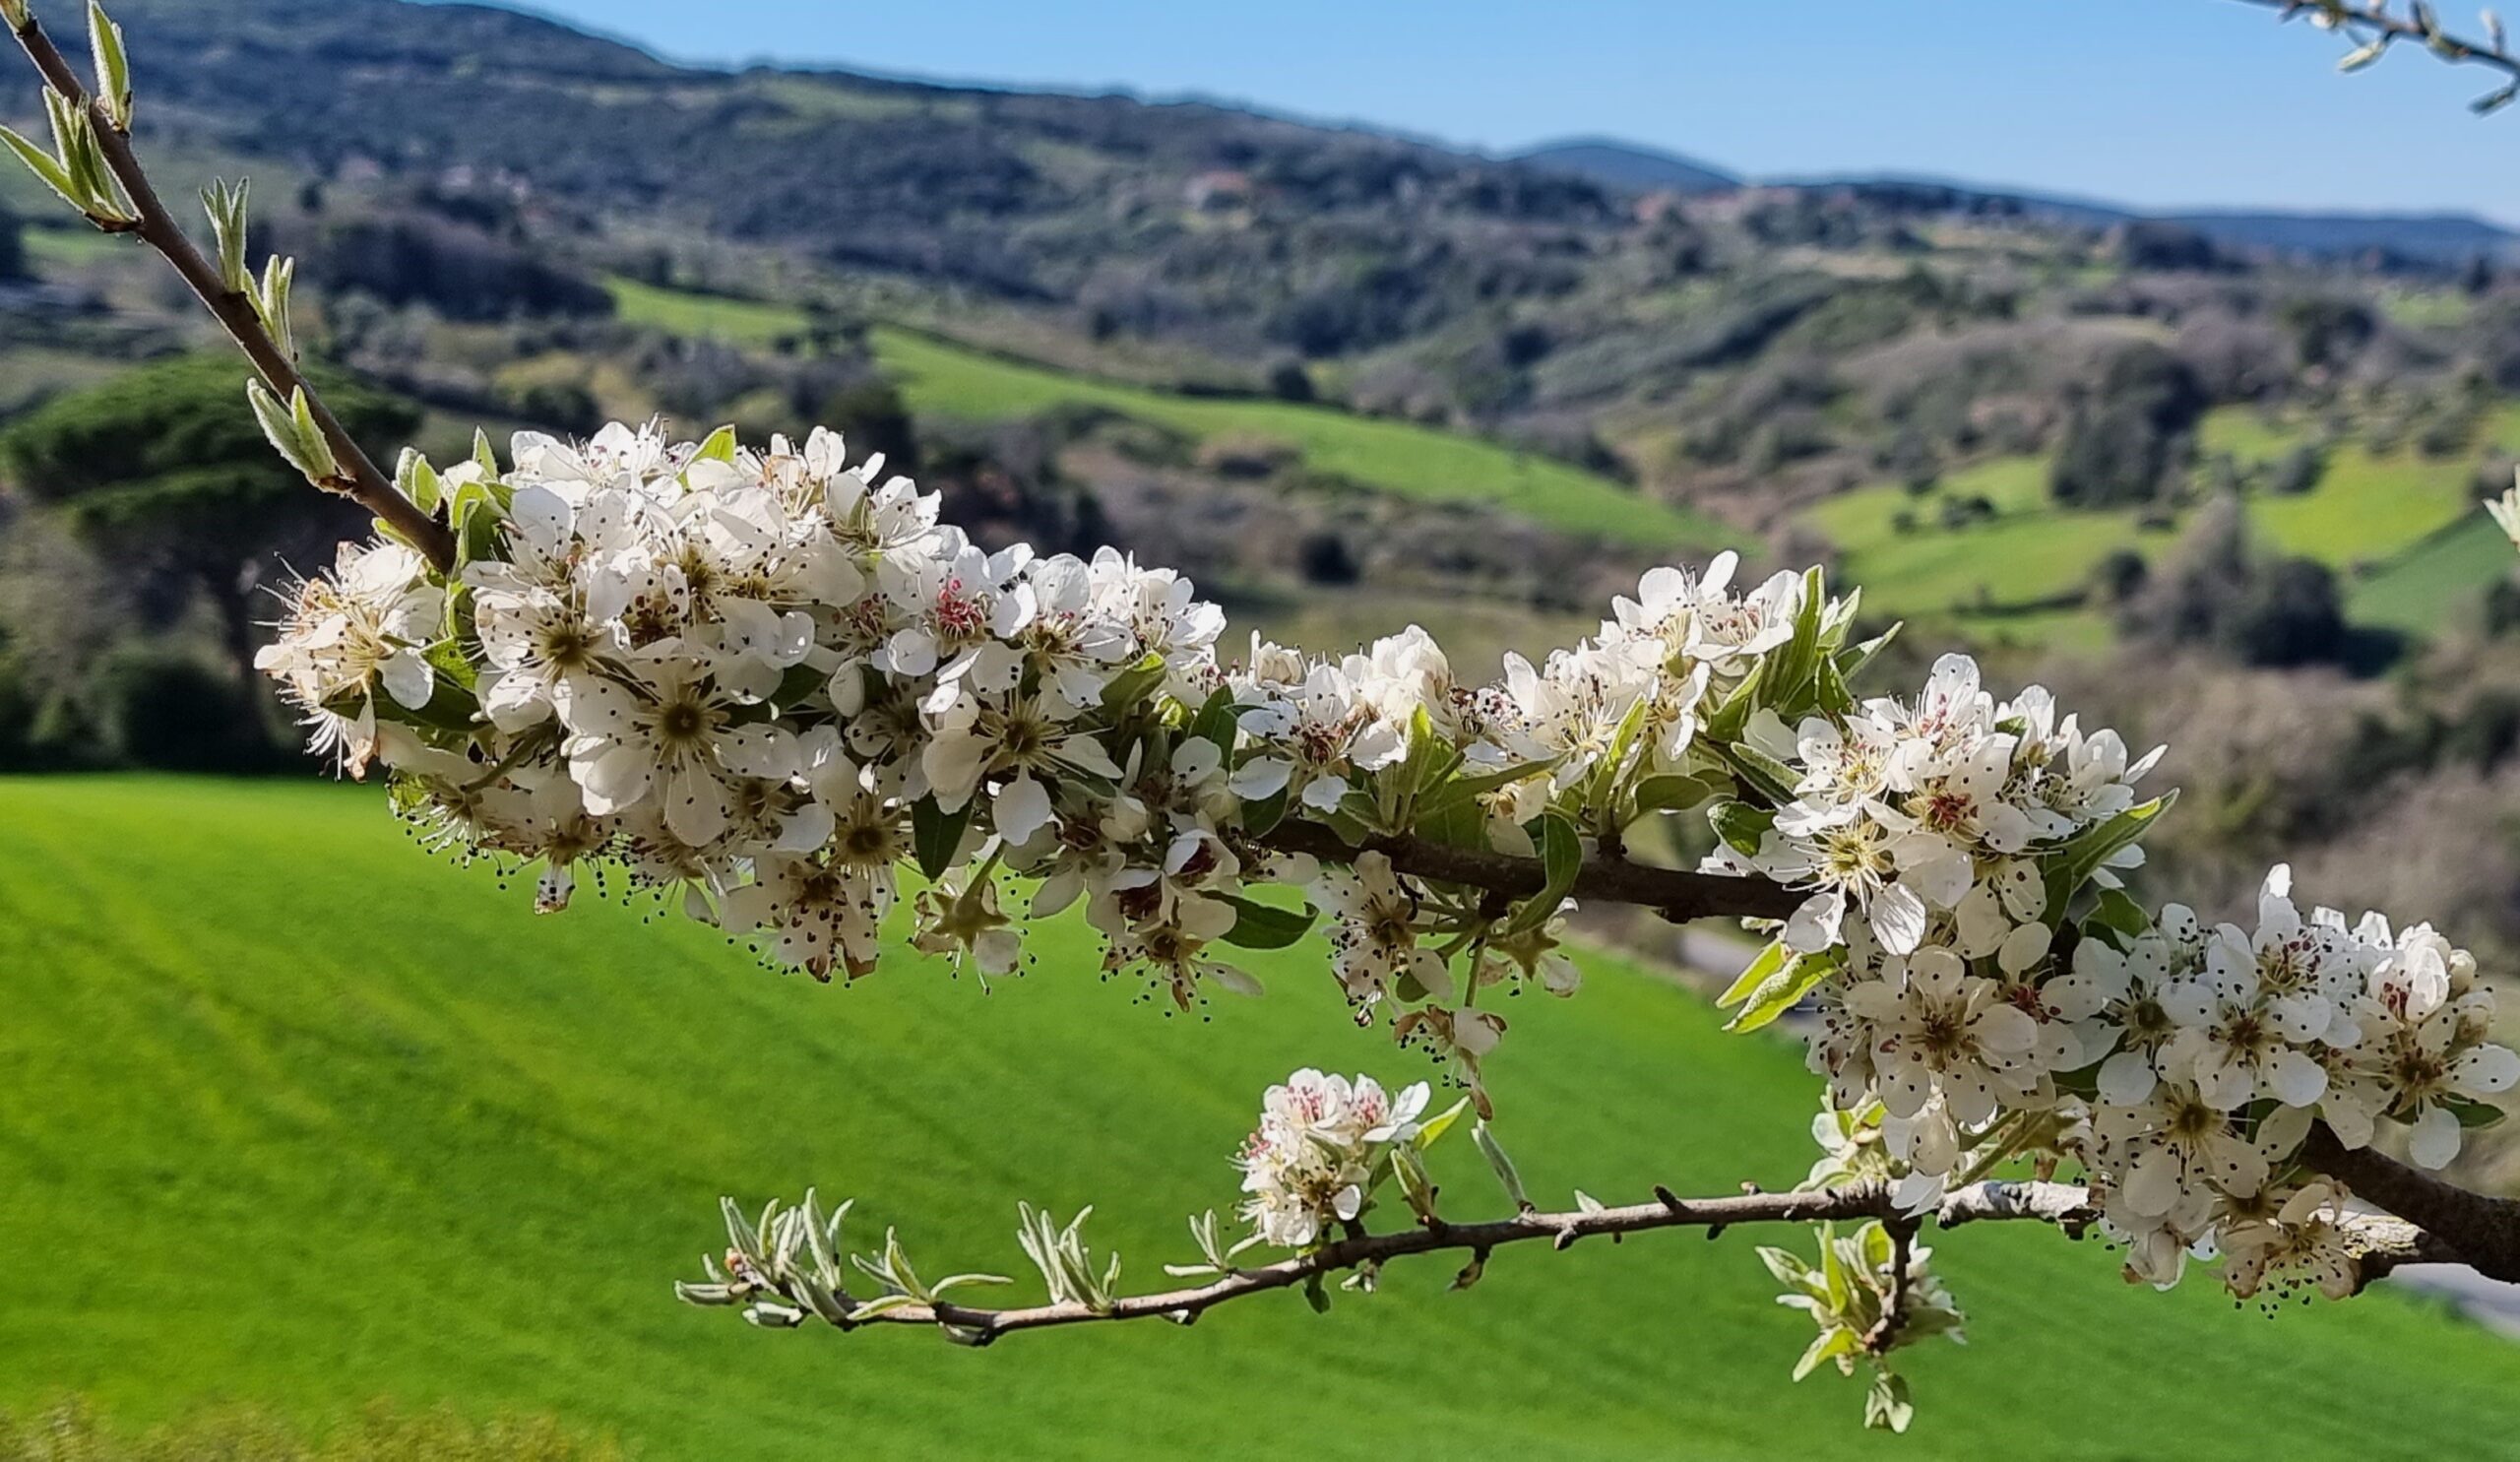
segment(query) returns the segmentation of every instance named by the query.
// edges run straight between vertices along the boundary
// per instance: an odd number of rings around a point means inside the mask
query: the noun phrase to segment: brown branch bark
[[[1571,892],[1575,898],[1647,907],[1674,922],[1717,916],[1786,920],[1808,895],[1769,880],[1657,868],[1612,856],[1598,856],[1585,861]],[[1272,850],[1348,863],[1364,851],[1384,854],[1397,871],[1420,878],[1480,888],[1515,898],[1539,894],[1546,885],[1545,869],[1539,859],[1432,842],[1410,835],[1379,836],[1355,847],[1320,824],[1291,817],[1258,841]]]
[[[410,542],[441,570],[453,567],[456,546],[450,531],[406,498],[346,430],[266,329],[245,294],[228,289],[220,274],[185,232],[156,193],[126,134],[98,101],[89,96],[74,68],[32,16],[15,34],[48,87],[90,113],[106,165],[132,204],[138,222],[113,229],[132,233],[164,258],[229,335],[267,385],[284,401],[303,389],[314,420],[346,476],[316,484],[353,501]]]
[[[2315,1125],[2302,1155],[2310,1166],[2343,1181],[2355,1196],[2381,1207],[2418,1230],[2425,1258],[2406,1252],[2390,1262],[2457,1262],[2494,1279],[2520,1284],[2520,1199],[2496,1197],[2471,1191],[2400,1163],[2373,1148],[2349,1149],[2322,1123]]]
[[[985,1345],[1005,1334],[1033,1329],[1163,1317],[1186,1324],[1211,1307],[1248,1296],[1300,1286],[1318,1277],[1415,1254],[1467,1250],[1480,1259],[1502,1245],[1545,1240],[1554,1251],[1585,1238],[1682,1228],[1707,1229],[1710,1239],[1734,1225],[1902,1219],[1884,1187],[1865,1185],[1842,1190],[1681,1198],[1658,1187],[1656,1202],[1572,1212],[1528,1212],[1510,1218],[1467,1225],[1442,1224],[1383,1234],[1357,1234],[1267,1265],[1233,1271],[1206,1283],[1153,1294],[1116,1298],[1106,1309],[1071,1303],[992,1309],[944,1302],[890,1309],[842,1327],[882,1324],[950,1327],[975,1344]],[[1956,1189],[1927,1217],[1946,1230],[1974,1222],[2026,1221],[2055,1224],[2073,1238],[2098,1217],[2081,1186],[2057,1182],[1989,1180]],[[2365,1284],[2404,1264],[2444,1261],[2439,1242],[2411,1225],[2383,1221],[2364,1225],[2363,1276]],[[786,1284],[764,1283],[760,1292],[780,1294],[810,1315],[813,1306]]]

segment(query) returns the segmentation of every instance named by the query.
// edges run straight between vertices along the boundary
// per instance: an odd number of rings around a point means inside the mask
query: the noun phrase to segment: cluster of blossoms
[[[1243,1143],[1235,1164],[1243,1172],[1243,1216],[1264,1243],[1299,1248],[1312,1243],[1335,1225],[1358,1219],[1394,1145],[1416,1139],[1430,1096],[1427,1083],[1415,1083],[1393,1097],[1369,1075],[1350,1079],[1304,1068],[1265,1093],[1261,1122]]]
[[[2289,870],[2278,866],[2262,888],[2253,931],[2229,923],[2208,930],[2184,907],[2169,906],[2156,925],[2115,941],[2088,930],[2067,980],[2100,1003],[2085,1041],[2102,1058],[2066,1149],[2085,1164],[2110,1228],[2129,1242],[2129,1274],[2164,1286],[2176,1281],[2189,1254],[2225,1253],[2224,1281],[2238,1296],[2310,1284],[2333,1296],[2354,1289],[2353,1244],[2338,1186],[2303,1170],[2299,1153],[2314,1119],[2350,1149],[2367,1145],[2382,1127],[2404,1127],[2408,1153],[2421,1167],[2442,1168],[2459,1154],[2464,1126],[2498,1114],[2481,1101],[2520,1083],[2520,1054],[2488,1041],[2494,996],[2480,983],[2474,958],[2423,923],[2396,932],[2377,913],[2349,925],[2343,914],[2321,907],[2304,918],[2290,896]]]
[[[724,432],[697,445],[616,425],[580,444],[524,433],[504,469],[488,448],[445,474],[407,458],[402,482],[454,525],[463,553],[444,574],[395,541],[345,548],[336,570],[305,582],[263,664],[304,712],[315,743],[357,774],[389,768],[400,807],[443,846],[538,866],[537,906],[564,908],[583,864],[604,864],[818,979],[872,970],[903,866],[920,870],[911,941],[989,977],[1020,966],[1025,922],[1078,905],[1106,942],[1106,969],[1137,971],[1183,1008],[1213,987],[1257,992],[1229,948],[1282,946],[1326,913],[1341,985],[1362,1019],[1382,1018],[1471,1080],[1505,1025],[1478,996],[1495,985],[1571,992],[1576,969],[1556,945],[1562,886],[1501,915],[1482,889],[1415,880],[1372,853],[1328,861],[1283,851],[1270,834],[1292,819],[1326,828],[1351,848],[1402,833],[1524,857],[1617,831],[1623,818],[1704,799],[1725,765],[1698,737],[1703,709],[1738,692],[1801,635],[1807,678],[1823,633],[1842,640],[1852,606],[1818,603],[1816,581],[1786,573],[1736,596],[1728,554],[1702,577],[1657,569],[1594,640],[1482,687],[1460,685],[1437,643],[1416,627],[1345,657],[1315,658],[1254,638],[1239,664],[1217,658],[1224,617],[1181,578],[1106,549],[1089,560],[974,545],[909,479],[847,461],[831,433],[749,451]],[[1246,897],[1259,881],[1302,888],[1304,914]],[[1013,913],[1008,877],[1032,887]]]
[[[1955,655],[1939,662],[1914,704],[1878,699],[1841,717],[1808,717],[1790,732],[1776,718],[1752,717],[1744,734],[1792,777],[1792,797],[1757,817],[1712,862],[1811,889],[1765,961],[1818,1011],[1809,1055],[1841,1113],[1879,1106],[1878,1132],[1901,1201],[1922,1210],[1957,1181],[2028,1153],[2072,1159],[2083,1168],[2136,1277],[2171,1284],[2190,1253],[2249,1254],[2222,1271],[2235,1292],[2253,1294],[2270,1274],[2312,1273],[2330,1291],[2348,1236],[2335,1222],[2335,1189],[2308,1181],[2298,1157],[2314,1118],[2358,1148],[2385,1121],[2408,1125],[2417,1162],[2438,1168],[2458,1153],[2462,1111],[2520,1080],[2520,1055],[2486,1042],[2492,1006],[2470,958],[2424,925],[2395,934],[2377,914],[2351,927],[2332,910],[2301,917],[2281,867],[2266,881],[2253,929],[2208,928],[2178,904],[2151,919],[2118,889],[2114,871],[2140,864],[2136,837],[2162,803],[2137,803],[2135,786],[2160,753],[2132,759],[2114,731],[2085,731],[2037,687],[2000,703],[1982,687],[1976,664]],[[2067,903],[2088,887],[2094,910],[2075,921]]]

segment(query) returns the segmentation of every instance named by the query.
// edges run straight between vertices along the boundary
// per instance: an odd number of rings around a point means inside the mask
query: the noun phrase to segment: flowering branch
[[[2283,22],[2305,16],[2318,28],[2342,32],[2356,44],[2339,62],[2340,71],[2356,72],[2379,61],[2392,46],[2401,42],[2419,45],[2447,63],[2479,65],[2510,77],[2509,83],[2470,104],[2482,116],[2520,99],[2520,58],[2510,51],[2501,19],[2490,9],[2482,13],[2485,39],[2464,38],[2444,31],[2432,4],[2415,0],[2404,17],[2393,12],[2390,0],[2369,0],[2362,5],[2345,0],[2241,0],[2246,3],[2278,11]]]
[[[677,1286],[685,1299],[701,1304],[756,1305],[766,1299],[782,1302],[796,1323],[818,1316],[844,1331],[874,1324],[940,1327],[961,1344],[987,1345],[1003,1335],[1033,1329],[1155,1318],[1189,1324],[1207,1309],[1236,1299],[1302,1286],[1338,1273],[1377,1268],[1392,1259],[1441,1252],[1468,1252],[1482,1266],[1491,1250],[1539,1240],[1561,1252],[1583,1239],[1680,1229],[1726,1230],[1759,1225],[1885,1221],[1893,1236],[1914,1236],[1918,1219],[1903,1212],[1886,1185],[1870,1183],[1843,1189],[1682,1198],[1658,1185],[1653,1202],[1550,1212],[1533,1211],[1474,1224],[1429,1223],[1414,1229],[1343,1236],[1274,1263],[1232,1268],[1207,1283],[1164,1291],[1020,1306],[987,1307],[941,1300],[867,1307],[842,1288],[805,1283],[803,1224],[788,1246],[770,1245],[757,1260],[730,1248],[727,1274],[709,1284]],[[2048,1181],[1984,1181],[1950,1191],[1927,1217],[1941,1230],[1987,1222],[2034,1222],[2054,1225],[2076,1239],[2100,1216],[2081,1185]],[[2434,1237],[2405,1222],[2362,1220],[2356,1230],[2364,1285],[2406,1264],[2462,1262]],[[1881,1345],[1894,1341],[1900,1321],[1884,1316]],[[1910,1239],[1899,1239],[1903,1265]],[[759,1316],[783,1324],[787,1314]]]
[[[696,443],[615,424],[581,442],[527,433],[442,473],[409,452],[389,484],[307,392],[289,360],[286,261],[245,275],[243,188],[211,191],[217,267],[174,227],[129,151],[130,84],[118,32],[93,7],[94,101],[17,0],[0,6],[49,85],[55,149],[0,138],[99,227],[138,234],[169,258],[265,373],[250,394],[276,446],[318,483],[371,505],[392,541],[343,545],[335,569],[301,584],[279,640],[258,658],[348,770],[388,772],[395,810],[461,854],[539,865],[536,908],[556,912],[594,859],[816,980],[874,973],[905,870],[915,870],[911,944],[990,978],[1019,969],[1026,927],[1080,903],[1112,971],[1138,973],[1179,1008],[1262,988],[1231,951],[1289,947],[1324,923],[1330,972],[1357,1017],[1444,1059],[1468,1097],[1422,1123],[1426,1093],[1303,1071],[1272,1090],[1239,1157],[1250,1236],[1226,1248],[1213,1214],[1195,1224],[1207,1283],[1132,1298],[1072,1219],[1025,1209],[1021,1243],[1050,1290],[1046,1305],[988,1310],[944,1297],[997,1275],[921,1279],[896,1236],[852,1264],[884,1293],[850,1296],[835,1213],[728,1214],[728,1271],[682,1293],[767,1325],[922,1323],[974,1344],[1016,1329],[1198,1312],[1227,1300],[1347,1272],[1367,1289],[1385,1259],[1466,1249],[1465,1287],[1501,1244],[1737,1223],[1817,1222],[1818,1258],[1765,1246],[1759,1256],[1818,1329],[1795,1370],[1870,1368],[1866,1424],[1904,1430],[1914,1410],[1888,1356],[1963,1323],[1918,1228],[2021,1219],[2109,1234],[2129,1277],[2165,1288],[2205,1259],[2234,1296],[2349,1295],[2402,1263],[2451,1260],[2520,1278],[2520,1205],[2462,1191],[2371,1153],[2393,1131],[2420,1168],[2442,1169],[2520,1076],[2474,957],[2428,925],[2295,904],[2288,867],[2269,871],[2250,927],[2138,902],[2123,883],[2172,795],[2138,797],[2154,763],[2032,686],[2000,696],[1967,656],[1944,656],[1914,694],[1858,698],[1855,685],[1881,646],[1818,568],[1734,587],[1735,558],[1650,570],[1591,638],[1468,684],[1422,628],[1330,657],[1253,639],[1241,658],[1220,656],[1225,616],[1178,575],[1104,548],[1090,559],[976,546],[915,486],[824,432],[748,449],[726,427]],[[1769,941],[1718,1002],[1743,1031],[1803,1011],[1824,1154],[1800,1191],[1541,1213],[1483,1120],[1474,1132],[1516,1216],[1468,1226],[1441,1220],[1420,1151],[1472,1106],[1489,1115],[1480,1067],[1507,1030],[1487,987],[1577,988],[1563,918],[1584,898],[1746,922]],[[1697,870],[1649,868],[1622,852],[1633,827],[1702,817],[1717,850]],[[1377,1235],[1363,1221],[1388,1184],[1418,1224]],[[2339,25],[2395,26],[2384,8],[2318,4]],[[1292,1254],[1252,1268],[1232,1256],[1264,1242]],[[2458,50],[2419,9],[2426,43]],[[2520,527],[2520,491],[2491,508]]]
[[[453,565],[456,544],[449,530],[400,491],[346,429],[299,370],[285,338],[285,268],[265,277],[276,284],[260,302],[238,269],[211,262],[175,221],[147,177],[131,142],[131,96],[118,30],[92,4],[91,19],[103,94],[92,97],[74,69],[22,0],[13,0],[4,17],[48,88],[60,156],[53,159],[10,133],[12,149],[102,231],[132,234],[163,257],[240,348],[269,391],[287,408],[287,430],[273,437],[316,486],[356,502],[440,569]],[[242,216],[221,228],[221,254],[242,257]]]

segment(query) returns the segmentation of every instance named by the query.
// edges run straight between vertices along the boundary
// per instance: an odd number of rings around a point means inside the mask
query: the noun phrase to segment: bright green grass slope
[[[2174,1458],[2510,1458],[2520,1350],[2394,1294],[2267,1319],[2236,1315],[2203,1284],[2167,1298],[2124,1287],[2101,1244],[1989,1226],[1940,1240],[1978,1344],[1919,1354],[1920,1430],[1902,1442],[1859,1432],[1858,1388],[1828,1376],[1788,1384],[1803,1321],[1774,1306],[1746,1234],[1500,1253],[1475,1291],[1447,1296],[1442,1260],[1394,1270],[1383,1294],[1315,1318],[1292,1293],[1229,1305],[1187,1332],[1165,1324],[1029,1335],[976,1354],[914,1333],[765,1333],[671,1302],[665,1286],[711,1244],[716,1194],[862,1194],[863,1236],[896,1221],[929,1269],[1015,1265],[1014,1202],[1099,1203],[1095,1224],[1144,1284],[1187,1247],[1179,1215],[1232,1197],[1228,1153],[1266,1082],[1304,1062],[1416,1074],[1376,1037],[1349,1028],[1311,947],[1254,962],[1273,993],[1182,1020],[1100,980],[1074,928],[1040,940],[1040,969],[990,996],[908,956],[852,989],[770,976],[699,929],[596,902],[558,919],[408,847],[368,791],[136,780],[0,782],[0,1060],[9,1098],[0,1135],[0,1408],[77,1389],[135,1424],[227,1396],[327,1416],[377,1397],[553,1413],[644,1442],[650,1458],[996,1457]],[[1504,1131],[1539,1195],[1635,1198],[1656,1178],[1698,1192],[1799,1176],[1811,1083],[1783,1045],[1722,1036],[1698,1001],[1603,960],[1575,1002],[1524,1001],[1495,1068]],[[1500,1206],[1467,1149],[1440,1154],[1449,1202],[1464,1214]]]
[[[1985,462],[1953,474],[1929,493],[1915,497],[1896,484],[1876,484],[1831,498],[1806,511],[1805,519],[1843,548],[1842,579],[1864,588],[1867,607],[1940,626],[1962,623],[1981,637],[2012,636],[2025,642],[2087,639],[2104,621],[2096,611],[2068,612],[2035,607],[2087,586],[2103,557],[2129,548],[2156,562],[2175,538],[2175,529],[2145,529],[2138,510],[2068,511],[2047,498],[2048,460],[2022,455]],[[2510,565],[2482,547],[2494,534],[2471,495],[2468,463],[2425,461],[2406,451],[2381,457],[2352,445],[2333,452],[2314,489],[2295,496],[2254,495],[2247,500],[2251,523],[2266,541],[2284,552],[2313,557],[2342,573],[2355,621],[2419,633],[2431,632]],[[2251,414],[2227,409],[2209,417],[2208,443],[2243,455],[2274,455],[2291,439]],[[1954,529],[1941,528],[1938,514],[1947,499],[1983,497],[1996,509],[1994,517]],[[1914,521],[1904,534],[1893,523],[1904,513]]]
[[[1486,502],[1551,527],[1658,548],[1722,542],[1726,532],[1709,520],[1646,497],[1618,482],[1551,459],[1406,422],[1361,416],[1324,407],[1266,401],[1184,397],[1068,375],[1051,369],[1017,363],[913,333],[880,328],[871,333],[878,358],[900,381],[914,411],[984,418],[1033,413],[1064,403],[1102,406],[1206,438],[1239,431],[1283,440],[1301,448],[1306,466],[1398,494],[1436,501]]]
[[[1606,477],[1550,459],[1410,423],[1355,415],[1328,408],[1267,401],[1192,398],[1088,378],[1001,358],[915,333],[883,327],[871,333],[879,361],[900,380],[909,403],[918,413],[982,419],[1033,413],[1060,405],[1098,405],[1204,437],[1253,432],[1300,447],[1306,465],[1388,492],[1430,500],[1490,503],[1555,528],[1657,548],[1721,545],[1727,532],[1707,518],[1646,497]],[[800,312],[786,306],[698,295],[616,278],[608,283],[623,318],[674,332],[760,347],[802,328]]]
[[[2484,588],[2510,577],[2519,565],[2511,540],[2488,516],[2480,511],[2406,550],[2385,568],[2352,586],[2345,604],[2350,621],[2421,635],[2447,626],[2460,613],[2475,615],[2478,599]]]

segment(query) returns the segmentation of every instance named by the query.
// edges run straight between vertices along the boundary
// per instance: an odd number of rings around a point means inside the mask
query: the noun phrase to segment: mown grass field
[[[1922,495],[1886,482],[1831,498],[1806,512],[1803,519],[1844,550],[1844,580],[1864,586],[1867,606],[1940,627],[1960,626],[1979,636],[2068,646],[2106,643],[2110,631],[2099,612],[2061,608],[2055,602],[2088,587],[2103,558],[2128,548],[2158,564],[2183,525],[2146,526],[2138,509],[2072,511],[2056,507],[2048,496],[2048,458],[2016,455],[1955,471]],[[2426,460],[2407,448],[2378,455],[2358,444],[2334,449],[2314,489],[2299,495],[2253,494],[2247,501],[2251,525],[2268,548],[2316,559],[2337,571],[2354,621],[2420,635],[2438,629],[2511,568],[2509,547],[2474,502],[2470,460]],[[2242,408],[2225,408],[2208,414],[2201,447],[2248,461],[2271,461],[2299,440],[2294,431]],[[1939,516],[1946,503],[1982,497],[1995,509],[1992,517],[1945,528]],[[2494,415],[2485,438],[2507,445],[2520,442],[2520,425],[2507,411]]]
[[[1712,546],[1725,541],[1725,530],[1705,518],[1644,496],[1616,481],[1551,459],[1411,423],[1354,415],[1335,409],[1270,401],[1188,397],[1088,378],[1002,358],[907,330],[880,327],[870,333],[878,360],[898,379],[911,408],[918,413],[983,419],[1029,414],[1067,405],[1100,406],[1180,430],[1202,440],[1234,434],[1271,438],[1300,450],[1305,466],[1398,495],[1437,501],[1489,503],[1560,530],[1656,547]],[[609,283],[623,317],[681,334],[760,347],[801,328],[801,315],[790,307],[694,294],[615,279]]]
[[[540,921],[485,870],[457,871],[406,845],[369,789],[123,779],[0,782],[0,1061],[11,1097],[0,1148],[0,1409],[78,1391],[134,1425],[239,1398],[318,1421],[379,1398],[547,1413],[644,1444],[650,1458],[817,1458],[838,1455],[1738,1458],[2362,1459],[2512,1456],[2520,1349],[2394,1293],[2260,1320],[2198,1285],[2167,1297],[2125,1287],[2101,1243],[1986,1227],[1941,1240],[1977,1345],[1919,1354],[1920,1430],[1902,1441],[1859,1432],[1858,1389],[1831,1376],[1788,1384],[1803,1322],[1774,1305],[1747,1234],[1500,1254],[1473,1292],[1446,1295],[1449,1263],[1394,1269],[1381,1293],[1316,1318],[1292,1293],[1228,1306],[1192,1329],[1119,1327],[1020,1337],[980,1354],[909,1333],[758,1332],[666,1294],[712,1240],[718,1193],[860,1195],[861,1241],[894,1222],[926,1267],[1014,1267],[1014,1203],[1099,1204],[1094,1229],[1145,1283],[1188,1248],[1180,1215],[1232,1198],[1228,1154],[1265,1083],[1305,1062],[1416,1075],[1378,1037],[1348,1026],[1312,946],[1253,960],[1272,993],[1177,1019],[1096,975],[1088,943],[1068,924],[1040,941],[1040,968],[988,994],[908,955],[852,989],[771,976],[704,930],[600,901]],[[1704,1192],[1799,1176],[1811,1083],[1783,1044],[1720,1036],[1711,1012],[1675,986],[1600,959],[1573,1003],[1523,1001],[1494,1072],[1504,1133],[1538,1195],[1634,1198],[1654,1179]],[[1468,1148],[1438,1154],[1456,1212],[1502,1206]]]

